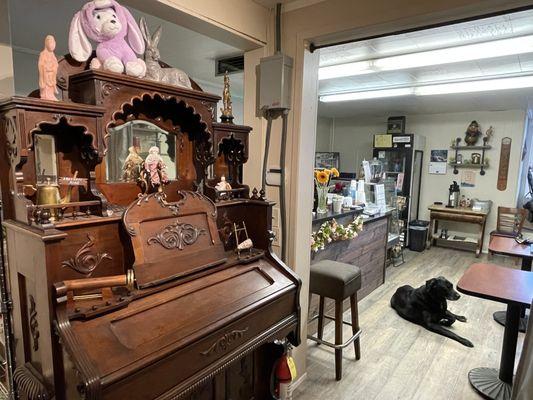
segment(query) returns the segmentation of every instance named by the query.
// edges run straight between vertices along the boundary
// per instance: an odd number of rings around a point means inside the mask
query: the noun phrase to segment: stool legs
[[[319,296],[319,306],[318,327],[318,337],[321,341],[323,338],[324,316],[324,304],[325,300],[323,296]]]
[[[343,300],[335,300],[335,345],[342,345],[343,341]],[[342,377],[342,348],[337,348],[339,349],[335,349],[335,360],[336,380],[340,381]]]
[[[359,330],[358,305],[357,297],[357,293],[351,296],[350,295],[351,311],[352,333],[355,335]],[[360,338],[358,337],[354,342],[355,356],[357,361],[361,358],[360,350]]]

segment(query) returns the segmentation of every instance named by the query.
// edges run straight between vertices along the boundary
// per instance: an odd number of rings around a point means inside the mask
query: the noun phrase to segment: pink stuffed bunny
[[[92,46],[88,38],[98,43],[96,50],[96,58],[91,61],[91,69],[97,69],[102,67],[106,70],[118,73],[126,72],[126,74],[137,77],[143,77],[146,72],[146,63],[135,55],[144,53],[145,48],[144,41],[138,25],[129,11],[114,0],[93,0],[84,5],[80,11],[75,14],[71,23],[69,35],[69,51],[74,59],[81,62],[85,61],[92,55]]]

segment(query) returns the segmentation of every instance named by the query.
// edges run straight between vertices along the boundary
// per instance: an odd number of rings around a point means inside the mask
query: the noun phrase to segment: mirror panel
[[[35,153],[35,163],[37,183],[44,183],[49,178],[51,183],[57,183],[57,162],[55,146],[55,139],[53,135],[39,134],[35,134],[33,138]]]
[[[167,132],[159,127],[149,122],[138,120],[134,120],[117,127],[109,129],[110,136],[108,140],[108,149],[106,157],[106,172],[107,182],[113,183],[120,182],[129,182],[136,183],[142,167],[142,164],[148,155],[150,148],[154,146],[160,149],[159,153],[166,166],[166,170],[169,180],[175,180],[177,175],[176,148],[176,136]]]

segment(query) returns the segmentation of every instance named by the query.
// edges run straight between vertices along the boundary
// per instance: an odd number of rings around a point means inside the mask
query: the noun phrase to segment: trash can
[[[427,238],[429,225],[429,221],[418,220],[414,220],[409,223],[409,249],[413,251],[421,252],[425,249],[426,245]]]

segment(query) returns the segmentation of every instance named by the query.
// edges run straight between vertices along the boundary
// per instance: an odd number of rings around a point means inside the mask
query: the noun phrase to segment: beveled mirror
[[[49,178],[51,183],[57,183],[57,161],[55,147],[55,139],[53,135],[39,134],[35,134],[33,138],[35,153],[35,164],[37,183],[43,183]]]
[[[166,167],[166,172],[169,180],[175,180],[177,175],[176,150],[176,136],[147,121],[135,120],[113,128],[109,129],[110,136],[108,140],[108,149],[106,159],[106,172],[107,182],[129,182],[136,183],[140,173],[142,164],[148,155],[150,148],[155,147],[159,148],[159,153]]]

